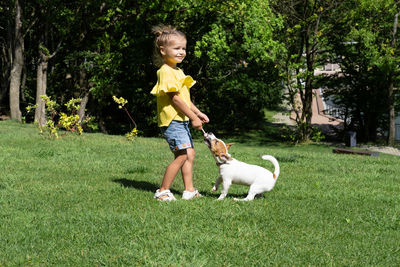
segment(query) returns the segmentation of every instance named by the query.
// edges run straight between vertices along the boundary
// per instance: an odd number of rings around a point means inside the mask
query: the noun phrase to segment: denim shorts
[[[177,121],[173,120],[168,127],[161,127],[161,130],[166,140],[167,141],[172,152],[175,152],[179,150],[183,150],[189,148],[194,148],[192,137],[190,133],[189,127],[189,121]]]

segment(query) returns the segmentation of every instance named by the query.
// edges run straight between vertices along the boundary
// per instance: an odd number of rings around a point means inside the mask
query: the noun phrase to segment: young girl
[[[157,71],[157,83],[154,87],[151,93],[157,97],[157,102],[158,124],[174,155],[174,159],[168,166],[165,172],[160,189],[156,191],[154,198],[164,201],[171,201],[176,199],[169,189],[177,174],[181,170],[185,191],[183,192],[182,199],[190,199],[201,196],[199,192],[194,188],[192,177],[193,163],[195,156],[192,138],[188,126],[190,120],[194,128],[198,130],[202,130],[202,123],[209,123],[209,118],[203,113],[191,102],[189,89],[196,83],[190,76],[186,76],[182,70],[176,66],[182,62],[186,55],[186,45],[187,41],[185,35],[181,32],[170,26],[159,25],[153,28],[153,33],[156,35],[155,44],[154,62],[161,68]]]

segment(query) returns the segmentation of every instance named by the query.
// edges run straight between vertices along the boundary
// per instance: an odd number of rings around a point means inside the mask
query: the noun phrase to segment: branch
[[[22,36],[22,38],[25,38],[25,36],[34,25],[38,20],[38,18],[35,18],[28,27]]]
[[[393,31],[392,47],[393,49],[395,46],[396,42],[396,38],[398,23],[398,16],[400,12],[396,14],[394,18]]]
[[[59,50],[61,46],[62,42],[62,41],[61,39],[57,46],[55,50],[49,57],[49,59],[50,59],[56,55],[56,54]]]
[[[134,126],[134,128],[138,129],[137,128],[137,124],[136,123],[130,114],[126,107],[123,107],[125,111],[129,117],[132,122],[133,122]]]

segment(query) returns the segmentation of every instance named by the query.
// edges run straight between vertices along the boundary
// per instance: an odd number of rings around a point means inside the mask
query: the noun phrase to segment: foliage
[[[24,12],[23,28],[25,39],[25,65],[21,104],[24,108],[35,102],[36,74],[41,52],[55,56],[49,61],[47,94],[62,106],[71,98],[89,99],[84,109],[91,118],[96,118],[97,128],[106,133],[122,133],[132,131],[114,107],[110,96],[118,95],[129,101],[128,110],[135,118],[145,136],[158,135],[155,98],[149,93],[156,81],[156,67],[151,63],[153,38],[150,27],[161,23],[174,25],[187,34],[188,44],[187,57],[180,67],[197,81],[191,92],[193,102],[211,118],[209,129],[220,128],[225,131],[253,128],[262,123],[264,108],[276,108],[283,100],[290,100],[298,116],[302,139],[308,139],[313,130],[310,126],[311,113],[312,88],[331,86],[329,82],[314,77],[314,70],[327,62],[338,62],[347,73],[346,79],[338,79],[333,93],[345,111],[351,112],[352,125],[360,130],[359,136],[368,136],[367,132],[387,128],[387,104],[384,87],[389,83],[389,77],[393,77],[394,87],[398,87],[398,48],[391,45],[393,16],[398,9],[394,1],[360,0],[321,1],[267,0],[226,0],[222,1],[196,0],[115,1],[103,0],[69,2],[58,0],[50,1],[35,0],[24,1]],[[11,41],[7,25],[12,25],[13,1],[0,3],[0,26],[1,64],[3,70],[1,78],[0,104],[6,105],[9,70],[8,45]],[[358,46],[343,45],[357,39]],[[359,95],[360,103],[351,102]],[[377,108],[370,112],[372,106]]]
[[[233,121],[236,127],[247,127],[250,121],[262,120],[262,109],[268,106],[275,106],[279,105],[282,88],[277,78],[278,73],[273,62],[282,46],[271,38],[275,29],[281,27],[281,21],[273,16],[266,1],[239,1],[235,0],[215,3],[207,1],[156,1],[133,4],[127,1],[103,1],[104,5],[98,1],[87,3],[81,3],[76,7],[65,5],[63,20],[68,19],[64,43],[69,45],[63,45],[53,62],[54,68],[50,80],[51,94],[58,99],[68,99],[77,95],[83,97],[83,86],[89,89],[91,98],[87,108],[89,114],[94,114],[107,132],[116,133],[127,130],[120,126],[122,121],[116,112],[104,112],[111,108],[110,95],[121,95],[130,102],[129,112],[136,115],[139,124],[147,126],[143,129],[145,135],[154,135],[156,127],[155,98],[148,93],[154,84],[156,69],[151,63],[152,43],[151,27],[159,23],[173,24],[188,34],[188,55],[182,67],[198,81],[192,92],[193,101],[223,128],[230,128]],[[214,92],[229,101],[229,105],[219,105],[220,98],[212,98]],[[239,113],[234,120],[232,116],[212,115]],[[88,83],[80,83],[86,79]]]
[[[59,124],[60,126],[68,131],[72,132],[76,132],[80,134],[82,134],[83,130],[81,125],[80,123],[80,119],[78,114],[76,114],[80,107],[78,104],[81,100],[82,99],[70,99],[65,105],[70,113],[70,115],[66,115],[68,114],[62,112],[60,113]]]
[[[9,99],[8,97],[9,83],[11,67],[10,55],[4,52],[9,51],[10,47],[10,43],[5,36],[9,35],[10,28],[5,26],[9,24],[11,19],[14,15],[14,12],[10,12],[11,8],[9,3],[2,1],[0,4],[0,49],[3,53],[0,53],[0,71],[1,69],[0,76],[0,114],[6,113],[6,103]]]
[[[42,95],[41,97],[45,104],[46,113],[47,121],[46,119],[46,124],[45,126],[39,125],[39,128],[41,133],[45,132],[48,133],[50,137],[53,137],[58,138],[58,129],[57,129],[55,121],[57,113],[56,108],[57,103],[56,102],[52,100],[46,95]]]
[[[213,128],[213,123],[217,123],[217,127],[227,130],[247,128],[255,122],[261,122],[263,118],[263,108],[268,107],[277,107],[281,100],[282,88],[278,78],[278,72],[274,67],[277,54],[283,49],[283,45],[273,40],[274,32],[280,28],[282,23],[279,17],[274,16],[265,1],[222,1],[209,6],[205,4],[195,10],[203,10],[207,15],[207,20],[211,22],[206,26],[196,21],[189,22],[192,18],[185,18],[189,25],[184,27],[190,30],[189,43],[195,43],[194,57],[188,57],[187,62],[189,73],[197,73],[195,77],[198,82],[192,93],[197,105],[209,115],[212,124],[207,126]]]
[[[136,136],[137,138],[138,134],[138,130],[135,128],[133,128],[132,131],[126,134],[125,133],[126,138],[130,141],[133,141]]]
[[[339,1],[301,1],[286,0],[284,1],[271,1],[273,8],[276,13],[281,15],[284,21],[284,29],[278,37],[281,41],[286,43],[286,50],[282,53],[278,68],[279,68],[281,78],[287,88],[286,98],[292,109],[296,115],[295,119],[299,130],[298,136],[301,141],[308,141],[312,133],[311,119],[312,115],[312,90],[315,89],[315,79],[314,72],[316,68],[324,64],[324,53],[326,53],[328,45],[327,41],[326,30],[329,24],[328,19],[331,15],[335,5]]]
[[[393,27],[395,14],[399,11],[396,2],[391,0],[379,1],[368,0],[356,1],[349,0],[342,6],[336,10],[338,22],[329,30],[329,39],[333,46],[331,61],[341,64],[341,75],[331,77],[329,82],[323,81],[333,89],[327,92],[327,96],[331,96],[337,105],[341,107],[347,120],[347,128],[357,131],[357,136],[364,141],[376,141],[378,133],[383,134],[388,128],[388,110],[389,104],[388,89],[391,82],[398,86],[400,79],[400,72],[398,66],[400,62],[398,45],[393,41]],[[400,108],[400,103],[397,96],[396,109]]]
[[[305,130],[300,127],[309,127],[304,124],[302,125],[297,124],[294,128],[289,127],[285,125],[282,129],[281,136],[283,139],[295,144],[301,143],[305,141],[304,140],[301,135],[301,133]],[[322,142],[326,138],[325,136],[319,128],[314,126],[315,127],[311,126],[311,133],[310,131],[309,141],[315,142],[317,143]]]
[[[199,138],[195,140],[196,156],[193,181],[204,197],[191,201],[180,200],[184,185],[178,176],[171,188],[178,201],[171,203],[161,203],[153,199],[154,192],[159,187],[163,172],[173,157],[163,139],[137,137],[133,147],[124,137],[98,134],[69,135],[55,143],[40,137],[32,125],[0,121],[0,164],[5,169],[0,176],[0,266],[44,265],[49,266],[157,266],[161,265],[172,266],[301,266],[305,265],[320,266],[400,266],[398,253],[400,201],[398,197],[400,165],[398,157],[381,154],[377,157],[333,154],[331,145],[304,145],[290,146],[280,143],[256,142],[257,136],[250,140],[253,144],[236,142],[229,152],[238,160],[272,169],[273,165],[260,159],[259,155],[267,153],[276,156],[280,164],[281,174],[274,189],[250,203],[237,203],[232,201],[233,197],[245,197],[249,187],[236,185],[231,187],[230,194],[224,201],[216,201],[218,194],[209,192],[218,174],[218,169],[208,149]]]
[[[76,133],[80,135],[84,132],[81,124],[90,122],[90,117],[87,117],[85,121],[81,122],[79,117],[77,113],[80,108],[78,104],[82,99],[71,99],[65,104],[68,113],[60,112],[57,111],[58,106],[56,102],[46,95],[42,95],[41,97],[44,102],[46,106],[46,125],[44,126],[39,125],[40,133],[47,133],[49,137],[53,137],[58,138],[59,136],[58,132],[60,128],[64,129],[68,132]],[[25,109],[28,113],[38,107],[35,105],[33,106],[29,106]]]

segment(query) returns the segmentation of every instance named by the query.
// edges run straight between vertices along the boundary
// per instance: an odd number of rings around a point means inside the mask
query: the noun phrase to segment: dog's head
[[[228,151],[232,144],[226,144],[221,140],[215,137],[215,135],[211,133],[205,133],[204,136],[204,141],[205,143],[209,148],[211,152],[218,164],[222,164],[232,160],[232,158]]]

